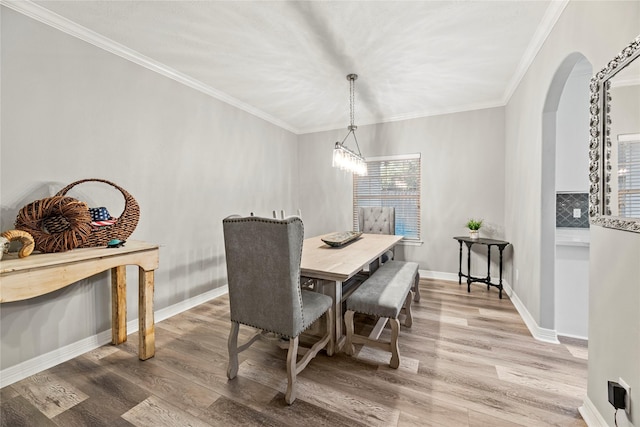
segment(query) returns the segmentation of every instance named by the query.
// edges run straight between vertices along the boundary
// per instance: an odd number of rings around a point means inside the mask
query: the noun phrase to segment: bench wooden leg
[[[412,326],[412,313],[411,308],[413,296],[413,292],[410,290],[407,295],[405,302],[404,308],[406,317],[404,323],[405,326],[409,328]]]
[[[356,352],[353,344],[354,326],[354,311],[350,310],[347,310],[344,317],[345,321],[346,335],[345,351],[347,355],[352,355]]]
[[[419,302],[420,301],[420,297],[419,282],[420,278],[419,274],[416,274],[416,275],[413,288],[414,296],[414,300],[415,302]]]
[[[390,348],[392,355],[390,362],[390,368],[396,369],[399,367],[400,361],[399,353],[398,338],[400,326],[399,320],[397,319],[388,319],[391,326],[392,332],[391,337]]]

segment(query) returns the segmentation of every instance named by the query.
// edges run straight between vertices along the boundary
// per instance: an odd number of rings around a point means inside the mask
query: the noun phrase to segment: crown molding
[[[57,29],[63,32],[150,70],[235,107],[293,133],[299,134],[299,130],[265,112],[243,102],[198,80],[191,77],[146,56],[57,14],[29,0],[0,0],[0,4],[42,23]]]
[[[545,42],[565,8],[568,4],[570,0],[551,0],[543,18],[520,61],[505,91],[502,102],[504,106],[507,104]]]
[[[319,127],[299,129],[258,109],[204,83],[95,32],[55,13],[29,0],[0,0],[0,4],[40,22],[157,73],[255,116],[297,135],[342,129],[345,125],[341,123]],[[485,103],[462,105],[439,109],[434,109],[399,115],[379,118],[375,121],[371,120],[360,123],[360,126],[408,120],[427,117],[505,106],[508,102],[565,8],[570,0],[551,0],[546,12],[516,70],[501,100]]]
[[[460,105],[446,108],[425,110],[417,112],[399,115],[378,118],[373,120],[364,120],[358,123],[358,127],[408,120],[417,119],[435,116],[473,111],[494,108],[503,107],[506,105],[500,100],[496,100],[491,102]],[[317,128],[303,128],[299,130],[299,134],[308,134],[327,131],[341,130],[346,129],[345,123],[342,122]]]

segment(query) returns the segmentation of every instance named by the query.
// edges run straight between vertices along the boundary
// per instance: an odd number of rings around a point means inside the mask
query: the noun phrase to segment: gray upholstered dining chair
[[[371,234],[382,234],[395,235],[395,207],[360,207],[358,213],[359,231]],[[394,253],[392,249],[383,254],[381,261],[383,263],[394,258]]]
[[[332,299],[328,296],[314,292],[302,290],[300,286],[300,267],[304,233],[302,220],[297,216],[283,219],[231,216],[223,220],[223,227],[229,288],[230,315],[232,324],[228,342],[229,361],[227,375],[229,379],[236,378],[238,371],[238,354],[248,348],[257,338],[277,335],[271,342],[282,343],[281,338],[288,339],[287,370],[288,384],[284,399],[289,405],[296,399],[296,377],[324,347],[329,355],[333,355],[333,325]],[[326,318],[326,333],[309,349],[299,347],[299,335],[324,314]],[[240,324],[249,326],[258,330],[247,342],[238,346],[238,335]],[[304,355],[298,360],[299,352]]]

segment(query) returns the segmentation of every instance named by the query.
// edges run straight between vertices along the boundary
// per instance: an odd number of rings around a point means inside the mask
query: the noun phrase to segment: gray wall
[[[298,204],[297,136],[253,116],[6,8],[2,6],[1,194],[1,229],[11,229],[19,208],[35,200],[52,195],[68,183],[85,178],[97,177],[112,180],[132,194],[142,207],[140,223],[131,238],[161,244],[160,267],[156,274],[155,308],[161,309],[226,284],[221,219],[230,214],[254,212],[267,214],[273,209],[292,210]],[[108,273],[45,296],[22,302],[2,304],[0,316],[2,343],[0,362],[2,369],[57,349],[110,328],[110,298]],[[106,204],[117,215],[122,198],[117,191],[105,199],[97,197],[92,187],[79,186],[77,190],[91,206],[114,199],[116,204]],[[128,319],[137,318],[136,269],[129,269]]]
[[[584,59],[576,64],[570,75],[562,92],[557,112],[556,159],[556,191],[569,192],[582,192],[587,193],[589,188],[589,158],[588,154],[589,146],[589,82],[593,73],[590,64]],[[589,214],[585,211],[584,216]]]
[[[469,235],[465,225],[470,217],[479,217],[486,221],[481,236],[504,238],[504,108],[494,108],[359,127],[357,132],[360,149],[366,157],[421,153],[422,190],[421,195],[421,238],[425,243],[420,246],[403,246],[398,249],[399,256],[419,263],[422,270],[451,274],[458,271],[458,245],[452,236]],[[352,201],[353,181],[351,175],[332,169],[331,162],[333,144],[344,137],[346,130],[306,134],[299,137],[299,151],[301,168],[300,185],[300,204],[311,235],[352,229]],[[486,263],[478,260],[472,263],[482,275],[486,275]],[[354,144],[350,137],[348,144]]]
[[[617,381],[621,377],[631,388],[631,418],[627,425],[640,426],[640,394],[635,391],[640,389],[640,234],[614,230],[592,226],[590,253],[590,283],[597,284],[590,287],[589,310],[589,349],[588,396],[605,418],[609,421],[612,408],[607,399],[607,380]],[[622,421],[627,417],[622,410],[618,412],[618,426],[625,426]]]
[[[542,115],[547,92],[556,71],[565,58],[576,52],[583,54],[593,66],[593,71],[598,71],[625,46],[638,35],[640,18],[640,2],[570,2],[540,51],[506,107],[506,235],[515,245],[514,268],[519,269],[519,280],[513,284],[515,291],[539,324],[541,320],[542,283],[540,279],[541,271],[541,192],[542,174],[547,172],[542,161]],[[589,376],[588,399],[608,421],[613,408],[607,401],[607,380],[617,380],[620,376],[635,390],[640,388],[640,317],[638,310],[640,290],[638,261],[640,257],[640,234],[616,231],[592,226],[590,250]],[[640,399],[634,399],[632,390],[632,412],[637,415],[628,425],[639,425]],[[624,416],[619,414],[619,423]],[[625,325],[617,329],[614,325]]]

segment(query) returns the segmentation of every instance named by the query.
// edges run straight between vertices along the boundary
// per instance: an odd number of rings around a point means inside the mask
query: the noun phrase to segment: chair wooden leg
[[[228,349],[229,359],[227,372],[227,376],[230,380],[237,376],[239,366],[238,363],[238,353],[239,353],[237,345],[239,328],[239,323],[235,322],[232,322],[229,336],[228,341]]]
[[[415,280],[413,288],[414,294],[414,300],[415,302],[419,302],[421,297],[420,295],[419,284],[420,277],[419,274],[416,274]]]
[[[287,370],[288,384],[285,396],[285,400],[287,404],[291,405],[296,399],[297,363],[298,337],[289,339],[289,347],[287,357]]]
[[[391,337],[390,348],[392,355],[390,362],[390,367],[394,369],[398,368],[400,363],[399,352],[398,340],[400,325],[399,320],[390,318],[389,320],[392,330]]]
[[[406,319],[405,317],[404,325],[409,328],[412,326],[412,313],[411,308],[413,295],[413,291],[410,290],[407,295],[404,307],[405,311]]]
[[[344,316],[345,322],[346,334],[345,351],[347,355],[352,355],[356,352],[353,344],[354,326],[354,311],[350,310],[347,310]]]

